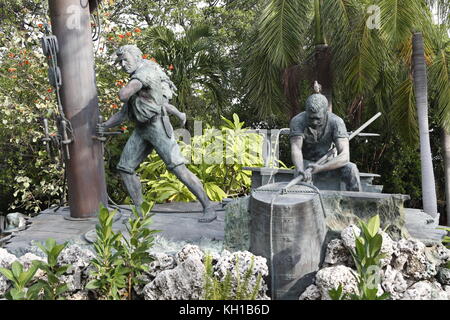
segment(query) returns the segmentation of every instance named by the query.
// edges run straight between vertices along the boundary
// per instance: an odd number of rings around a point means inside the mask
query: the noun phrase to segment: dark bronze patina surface
[[[64,111],[73,128],[74,141],[69,145],[70,159],[66,162],[68,181],[68,195],[71,217],[80,219],[95,217],[100,203],[107,204],[106,186],[104,175],[104,167],[101,142],[91,138],[94,134],[99,114],[94,65],[92,37],[91,30],[89,5],[83,6],[83,1],[77,0],[49,0],[50,14],[53,34],[57,37],[59,46],[58,61],[62,77],[61,100]]]

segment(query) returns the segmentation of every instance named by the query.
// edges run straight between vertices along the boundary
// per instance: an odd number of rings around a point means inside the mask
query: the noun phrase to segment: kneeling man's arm
[[[302,150],[303,141],[303,137],[299,136],[294,136],[290,138],[291,148],[291,153],[292,161],[295,166],[296,170],[296,177],[298,174],[298,172],[303,172],[304,170],[304,166]]]
[[[350,159],[349,143],[349,139],[347,138],[338,138],[336,142],[336,147],[338,154],[337,156],[333,158],[328,162],[316,169],[318,170],[312,173],[315,173],[337,169],[342,167],[349,163]]]

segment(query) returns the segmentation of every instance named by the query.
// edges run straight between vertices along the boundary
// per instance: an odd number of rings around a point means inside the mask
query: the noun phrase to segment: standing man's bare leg
[[[121,171],[120,170],[120,175],[122,179],[122,181],[131,199],[139,213],[141,213],[140,208],[143,202],[142,187],[139,177],[135,174],[131,174]]]
[[[207,223],[214,221],[217,217],[214,207],[213,203],[210,201],[205,192],[202,184],[198,177],[194,175],[191,171],[189,171],[185,165],[180,165],[171,170],[177,177],[181,181],[185,184],[188,188],[198,199],[201,203],[203,207],[203,216],[197,221]]]

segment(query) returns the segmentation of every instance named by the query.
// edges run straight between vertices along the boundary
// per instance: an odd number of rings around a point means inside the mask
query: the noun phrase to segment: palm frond
[[[417,144],[419,135],[417,115],[415,102],[413,80],[409,74],[407,79],[400,84],[396,89],[394,93],[394,98],[392,107],[391,116],[396,123],[400,136],[410,144]]]
[[[258,24],[259,36],[257,40],[258,44],[257,47],[268,56],[273,64],[280,68],[285,68],[298,61],[298,55],[301,50],[301,46],[303,38],[303,32],[306,28],[308,24],[308,10],[310,5],[310,1],[283,0],[269,0],[266,7],[262,11]]]
[[[288,67],[298,64],[303,51],[304,39],[304,33],[311,19],[309,12],[311,1],[281,0],[267,0],[253,31],[252,43],[248,45],[246,50],[248,54],[242,65],[244,83],[249,101],[257,109],[258,115],[262,118],[269,119],[277,115],[285,116],[284,109],[286,103],[283,95],[282,78],[283,71]]]
[[[344,83],[347,87],[353,97],[364,96],[374,87],[378,80],[381,64],[385,55],[385,49],[383,41],[380,39],[378,30],[370,30],[366,25],[364,15],[358,25],[353,27],[353,32],[347,47],[340,53],[344,55],[344,62],[342,75],[344,79]]]
[[[425,16],[430,14],[422,7],[422,0],[380,0],[379,4],[381,11],[381,29],[388,42],[392,45],[399,45],[405,42],[410,36],[412,31],[417,27],[420,29],[420,25],[424,22],[426,18]]]
[[[445,27],[436,27],[433,39],[433,46],[435,49],[435,55],[432,63],[429,69],[429,78],[430,88],[435,92],[436,98],[436,111],[438,115],[440,123],[447,131],[450,131],[450,40]]]

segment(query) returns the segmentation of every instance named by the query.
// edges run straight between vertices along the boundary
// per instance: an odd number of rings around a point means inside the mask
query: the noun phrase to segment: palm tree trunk
[[[419,126],[422,182],[422,188],[423,210],[434,218],[438,216],[436,191],[429,134],[428,113],[427,73],[425,61],[424,49],[424,45],[422,33],[418,32],[413,35],[413,71],[415,94]]]
[[[444,167],[445,181],[445,193],[446,207],[447,225],[450,225],[450,132],[444,129],[442,135],[443,139],[443,150],[445,163]]]

